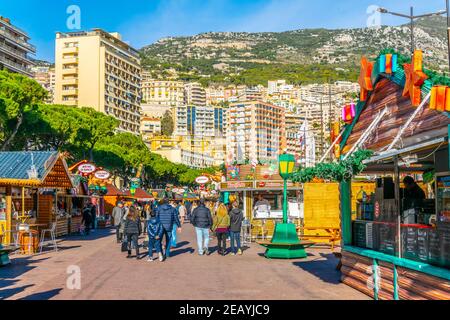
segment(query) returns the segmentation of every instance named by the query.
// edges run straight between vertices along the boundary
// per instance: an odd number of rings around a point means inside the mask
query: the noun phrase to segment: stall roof
[[[23,186],[50,188],[73,188],[73,184],[71,180],[66,162],[60,153],[56,152],[40,152],[33,151],[29,152],[0,152],[0,185]],[[29,172],[33,164],[36,169],[36,177],[29,177]]]
[[[366,102],[359,102],[357,106],[357,114],[352,124],[346,128],[341,146],[344,154],[348,152],[350,149],[364,133],[377,116],[380,111],[387,107],[387,113],[363,145],[362,148],[372,150],[378,153],[386,150],[400,131],[402,127],[418,108],[412,106],[410,98],[402,96],[406,80],[404,69],[400,67],[395,74],[389,75],[379,72],[378,62],[374,65],[372,77],[374,84],[374,89],[369,95]],[[422,109],[403,133],[400,142],[396,147],[400,149],[411,147],[425,141],[432,141],[436,139],[448,136],[448,126],[450,123],[450,119],[446,113],[430,109],[427,102]],[[433,83],[428,79],[422,87],[422,95],[423,97],[430,92]]]
[[[118,188],[111,184],[108,184],[107,187],[107,192],[106,196],[127,196],[127,194],[126,193],[119,190]]]
[[[140,188],[137,188],[134,196],[132,196],[129,190],[124,193],[125,195],[126,196],[130,196],[139,199],[154,199],[154,197],[153,195],[148,193],[144,190]]]

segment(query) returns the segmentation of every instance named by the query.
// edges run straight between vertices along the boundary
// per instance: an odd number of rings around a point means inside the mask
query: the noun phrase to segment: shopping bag
[[[128,243],[127,241],[123,241],[121,245],[121,251],[123,252],[127,252],[128,250]]]

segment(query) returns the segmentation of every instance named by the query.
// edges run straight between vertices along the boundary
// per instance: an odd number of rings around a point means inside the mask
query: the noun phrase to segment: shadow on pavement
[[[320,253],[320,256],[313,260],[297,261],[292,264],[312,274],[323,281],[327,283],[334,284],[340,284],[341,273],[335,269],[337,267],[338,261],[333,253]]]
[[[65,236],[59,239],[65,240],[76,241],[90,241],[100,239],[106,237],[108,237],[115,233],[115,229],[113,228],[107,228],[105,229],[101,229],[91,230],[90,234],[88,235],[73,234],[71,235]]]
[[[56,289],[53,289],[45,292],[35,293],[19,299],[20,300],[48,300],[55,296],[59,294],[62,289],[60,288]]]
[[[8,289],[4,289],[0,290],[0,300],[8,299],[9,298],[15,295],[20,293],[26,289],[30,287],[32,287],[35,285],[25,285],[25,286],[14,288]]]
[[[183,249],[173,249],[171,252],[170,257],[173,257],[187,253],[193,254],[196,251],[191,247]]]
[[[37,267],[34,265],[49,259],[48,257],[40,259],[33,260],[33,256],[26,256],[22,257],[17,255],[12,255],[14,256],[10,256],[11,260],[11,264],[0,268],[0,288],[2,283],[6,279],[14,279],[19,277],[25,273],[30,271]]]

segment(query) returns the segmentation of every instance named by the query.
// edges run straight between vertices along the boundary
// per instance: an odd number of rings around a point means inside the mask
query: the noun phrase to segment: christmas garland
[[[373,155],[373,151],[367,150],[358,150],[345,160],[342,160],[336,163],[320,163],[311,168],[303,168],[294,173],[292,179],[294,182],[307,183],[317,179],[321,180],[337,182],[350,181],[355,176],[361,173],[366,167],[363,163],[364,160],[368,159]]]

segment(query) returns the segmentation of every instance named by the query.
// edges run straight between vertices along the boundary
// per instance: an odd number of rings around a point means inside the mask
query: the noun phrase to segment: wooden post
[[[7,185],[6,190],[6,224],[5,229],[7,230],[11,230],[12,226],[12,187]],[[4,239],[4,243],[8,245],[11,243],[11,233]]]
[[[400,176],[399,161],[399,157],[398,155],[394,157],[394,172],[395,178],[394,176],[395,184],[395,195],[397,210],[397,234],[396,239],[397,237],[397,243],[398,257],[402,258],[402,252],[401,225],[401,215],[402,217],[401,210],[400,188]]]
[[[342,182],[340,183],[341,215],[342,234],[343,244],[346,245],[352,245],[352,222],[351,199],[351,182]]]

